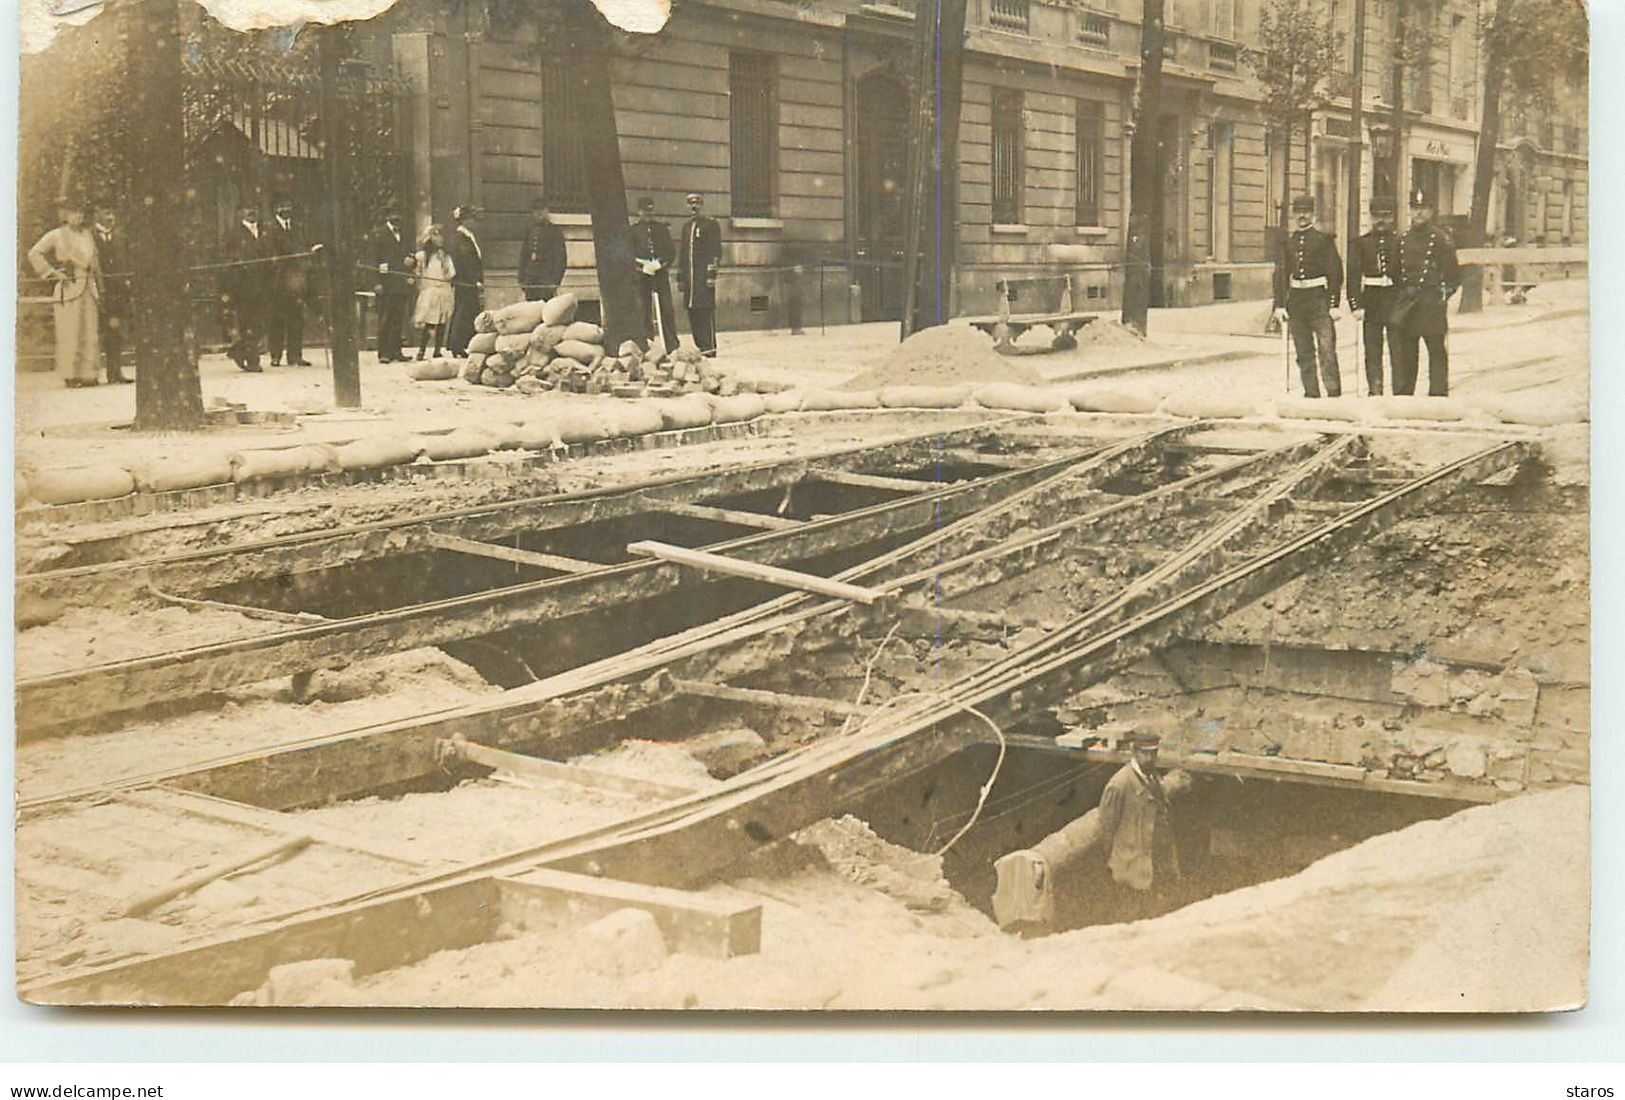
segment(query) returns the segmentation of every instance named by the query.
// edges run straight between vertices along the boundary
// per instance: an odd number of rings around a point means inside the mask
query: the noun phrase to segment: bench
[[[1051,344],[1053,351],[1076,347],[1075,332],[1096,319],[1093,314],[1076,311],[1074,307],[1079,297],[1069,275],[1020,278],[1000,278],[997,282],[999,309],[997,315],[967,318],[967,323],[993,337],[997,350],[1009,350],[1028,329],[1041,326],[1050,328],[1054,334]],[[1063,297],[1068,300],[1063,309]]]

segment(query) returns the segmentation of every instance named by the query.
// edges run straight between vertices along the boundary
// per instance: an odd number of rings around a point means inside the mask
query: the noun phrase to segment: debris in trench
[[[831,867],[849,881],[872,888],[901,902],[912,911],[939,913],[964,902],[943,877],[941,856],[918,853],[883,840],[864,822],[850,815],[815,823],[795,834],[795,841],[819,851]]]

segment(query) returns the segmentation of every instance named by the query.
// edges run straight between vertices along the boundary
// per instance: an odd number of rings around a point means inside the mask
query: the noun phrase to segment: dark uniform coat
[[[1399,239],[1397,231],[1378,226],[1360,236],[1355,245],[1348,296],[1350,307],[1364,310],[1367,323],[1385,323],[1388,318],[1397,268],[1396,251]]]
[[[272,266],[271,284],[275,292],[303,299],[310,283],[309,245],[291,217],[286,228],[274,216],[268,224],[262,224],[262,236],[267,242],[268,254],[277,257],[300,257],[296,259],[285,259]]]
[[[677,277],[685,308],[714,309],[716,304],[715,287],[722,251],[720,225],[716,219],[705,215],[690,218],[685,225],[677,259]]]
[[[130,306],[130,271],[121,232],[116,228],[110,232],[98,227],[93,227],[102,279],[100,302],[103,322],[116,318],[122,321],[128,321]]]
[[[225,268],[222,274],[222,289],[236,308],[258,309],[271,289],[270,266],[263,263],[250,263],[243,266]],[[226,245],[226,260],[236,262],[262,260],[271,255],[269,248],[269,235],[264,225],[260,226],[257,238],[239,220],[228,234]]]
[[[1168,797],[1159,778],[1154,773],[1143,777],[1131,763],[1121,768],[1106,784],[1099,805],[1099,834],[1106,849],[1108,866],[1115,881],[1134,890],[1145,891],[1169,877],[1177,877],[1178,871],[1169,815]]]
[[[464,226],[459,226],[451,235],[450,255],[457,273],[457,282],[472,291],[474,284],[483,283],[483,258],[482,251],[471,230]]]
[[[1449,235],[1434,225],[1425,226],[1413,226],[1404,233],[1398,244],[1398,269],[1396,305],[1405,314],[1399,326],[1411,334],[1421,336],[1443,336],[1448,330],[1447,299],[1460,287],[1461,279],[1455,246]]]
[[[371,242],[371,250],[377,275],[378,292],[382,296],[407,297],[410,291],[411,258],[415,250],[415,244],[397,226],[393,233],[387,225],[380,228],[374,235]]]
[[[1276,264],[1274,274],[1274,308],[1286,307],[1290,315],[1307,309],[1313,311],[1335,307],[1340,301],[1343,279],[1342,264],[1333,238],[1312,226],[1292,233],[1287,238],[1284,261]],[[1326,286],[1306,289],[1292,287],[1293,281],[1312,281],[1324,278]]]
[[[644,304],[644,336],[652,337],[655,332],[653,311],[658,311],[659,325],[667,351],[673,351],[678,347],[675,310],[672,299],[669,273],[676,258],[676,249],[669,230],[665,224],[651,219],[636,221],[629,228],[635,260],[640,264],[649,260],[659,260],[662,266],[654,275],[644,274],[640,268],[638,273],[640,300]]]
[[[519,258],[518,281],[528,297],[534,292],[549,294],[556,291],[562,281],[567,265],[566,243],[559,227],[550,221],[532,223],[527,230],[522,245]]]

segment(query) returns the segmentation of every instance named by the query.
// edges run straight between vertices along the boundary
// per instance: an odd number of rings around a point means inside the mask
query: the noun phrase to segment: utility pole
[[[140,0],[114,9],[127,43],[128,72],[133,74],[130,166],[127,256],[140,261],[130,285],[133,346],[137,357],[135,429],[146,431],[196,430],[203,422],[200,380],[189,334],[191,306],[186,254],[176,211],[177,196],[185,195],[181,41],[177,0]]]
[[[913,332],[944,323],[950,315],[953,290],[953,261],[957,251],[957,143],[961,111],[963,80],[963,50],[968,0],[921,0],[916,9],[914,130],[911,134],[904,262],[905,297],[900,336],[905,339]]]
[[[1354,0],[1353,53],[1350,98],[1351,124],[1351,140],[1349,146],[1349,201],[1346,225],[1345,251],[1349,264],[1349,276],[1350,280],[1359,278],[1358,263],[1355,253],[1355,242],[1359,236],[1361,184],[1364,137],[1363,102],[1363,70],[1366,14],[1365,10],[1366,0]]]
[[[338,25],[318,28],[318,47],[322,120],[324,173],[326,188],[324,229],[326,237],[324,245],[329,273],[328,333],[336,407],[357,409],[361,404],[361,394],[354,295],[355,267],[348,213],[350,191],[347,168],[352,164],[355,150],[352,139],[353,112],[347,109],[340,95],[338,73],[343,31]]]
[[[1151,284],[1152,235],[1158,222],[1162,184],[1158,162],[1158,122],[1160,110],[1164,33],[1165,0],[1143,0],[1139,80],[1136,86],[1132,120],[1134,128],[1130,154],[1130,202],[1121,323],[1143,335],[1147,332]]]
[[[1405,178],[1405,119],[1404,115],[1406,48],[1403,41],[1405,0],[1395,0],[1395,13],[1391,44],[1393,61],[1392,162],[1394,197],[1398,211],[1407,210]]]

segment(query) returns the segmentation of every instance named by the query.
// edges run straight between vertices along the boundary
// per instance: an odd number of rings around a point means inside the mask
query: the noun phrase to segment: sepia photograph
[[[1591,977],[1590,21],[1583,0],[21,0],[15,278],[15,995],[30,1006],[777,1011],[1534,1014],[1583,1009]]]

